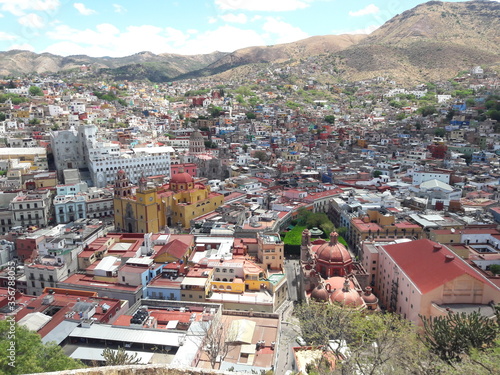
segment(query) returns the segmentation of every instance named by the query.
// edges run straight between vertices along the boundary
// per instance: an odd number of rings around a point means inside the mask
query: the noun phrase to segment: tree
[[[491,266],[490,264],[489,270],[495,275],[496,275],[500,274],[500,264],[492,264]]]
[[[327,347],[331,340],[339,341],[342,345],[335,345],[334,350],[337,355],[341,355],[344,344],[348,347],[349,354],[345,360],[338,364],[334,371],[325,372],[325,374],[340,374],[344,375],[359,374],[363,375],[438,374],[438,369],[440,365],[422,342],[418,338],[416,328],[409,321],[402,319],[397,314],[368,313],[352,309],[347,309],[336,305],[312,302],[298,305],[294,311],[299,319],[302,337],[311,345]],[[316,366],[321,370],[321,361]]]
[[[238,332],[234,329],[233,330],[228,326],[229,322],[220,315],[215,315],[211,321],[203,322],[202,329],[204,336],[203,351],[207,356],[213,370],[219,360],[221,363],[234,347],[234,341],[236,340]]]
[[[381,177],[379,176],[383,175],[383,172],[379,170],[375,170],[373,173],[373,177],[376,178]]]
[[[127,354],[123,347],[118,347],[118,350],[114,350],[109,348],[105,348],[102,353],[103,358],[104,357],[106,366],[128,365],[139,364],[140,362],[140,358],[138,358],[137,353],[131,354]]]
[[[328,123],[329,124],[334,124],[335,120],[335,116],[333,115],[328,115],[324,117],[324,121]]]
[[[299,320],[300,328],[302,336],[308,345],[319,346],[328,346],[330,340],[345,340],[351,336],[352,327],[351,323],[352,319],[351,315],[357,313],[356,310],[344,309],[336,305],[320,303],[306,303],[305,302],[296,306],[294,310],[294,314]]]
[[[418,112],[424,117],[430,116],[431,115],[437,112],[436,107],[432,106],[425,106],[420,108],[419,107]]]
[[[261,162],[263,162],[269,160],[269,158],[266,152],[261,150],[257,150],[259,151],[255,151],[254,156],[256,158]]]
[[[441,138],[445,136],[446,132],[447,131],[443,128],[436,128],[434,132],[435,136],[440,137],[441,137]]]
[[[6,117],[5,113],[1,112],[0,113],[0,121],[5,121]]]
[[[352,314],[352,336],[348,341],[351,354],[347,360],[341,365],[342,373],[350,374],[355,373],[363,375],[384,374],[396,375],[401,374],[434,374],[435,363],[434,359],[422,342],[418,340],[418,335],[415,327],[408,321],[395,314],[382,314],[378,313],[366,314],[362,313]]]
[[[59,371],[71,369],[84,368],[84,364],[65,355],[61,347],[54,343],[42,343],[41,338],[37,333],[33,332],[22,326],[16,325],[11,327],[11,320],[8,319],[0,321],[0,350],[2,354],[0,357],[0,374],[25,374],[41,372]],[[15,366],[10,366],[11,360],[8,356],[12,341],[14,344],[14,362]],[[12,332],[12,327],[16,328]]]
[[[477,310],[472,313],[468,314],[464,312],[460,313],[455,313],[451,312],[445,316],[432,317],[420,316],[423,322],[425,334],[423,335],[423,339],[430,349],[443,360],[449,363],[460,360],[462,354],[469,354],[473,348],[480,350],[492,346],[499,332],[499,325],[495,320],[482,316]]]
[[[40,87],[36,86],[30,86],[29,90],[29,94],[32,96],[42,96],[44,95],[43,91]]]
[[[220,116],[222,114],[223,110],[222,108],[217,106],[211,105],[208,108],[208,110],[212,118],[216,118]]]
[[[256,119],[256,114],[252,112],[247,112],[246,115],[247,119]]]

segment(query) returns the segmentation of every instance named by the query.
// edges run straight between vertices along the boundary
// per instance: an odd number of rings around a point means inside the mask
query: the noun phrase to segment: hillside
[[[157,65],[159,69],[168,71],[171,76],[177,76],[206,66],[223,57],[227,53],[217,52],[209,54],[184,56],[175,54],[161,54],[157,55],[150,52],[142,52],[132,55],[118,58],[106,57],[101,57],[97,58],[84,55],[76,55],[64,57],[47,53],[38,54],[28,51],[12,50],[5,52],[0,52],[0,75],[4,75],[38,73],[53,73],[66,70],[74,69],[82,65],[91,65],[95,69],[113,69],[140,64],[148,64]]]
[[[459,71],[478,65],[482,65],[495,68],[500,64],[500,3],[494,2],[476,1],[457,3],[448,3],[432,1],[414,8],[394,17],[358,44],[339,53],[345,60],[345,64],[350,76],[354,79],[363,79],[381,75],[389,76],[401,80],[422,81],[434,79],[451,78]]]
[[[407,82],[423,82],[431,80],[452,78],[460,71],[479,65],[500,70],[500,2],[482,0],[455,3],[432,1],[420,5],[395,16],[370,35],[336,35],[316,36],[295,42],[270,46],[256,46],[237,50],[231,53],[216,52],[204,55],[185,56],[170,54],[155,54],[144,52],[121,58],[94,58],[82,55],[63,57],[46,53],[38,54],[25,51],[0,52],[0,75],[36,72],[54,72],[75,68],[83,64],[91,64],[94,69],[118,79],[147,79],[157,82],[218,75],[225,78],[261,71],[266,73],[271,65],[305,63],[313,57],[318,66],[329,67],[324,72],[329,72],[334,61],[335,76],[331,79],[354,80],[366,79],[380,76]]]

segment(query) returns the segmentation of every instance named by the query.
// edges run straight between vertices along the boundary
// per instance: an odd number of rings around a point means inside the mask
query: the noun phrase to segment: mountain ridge
[[[52,72],[77,68],[84,64],[118,79],[147,79],[157,82],[210,76],[220,74],[229,77],[242,72],[241,67],[253,67],[263,63],[262,69],[266,69],[265,64],[285,64],[315,56],[325,61],[324,66],[332,59],[341,61],[341,71],[350,79],[366,79],[381,75],[406,80],[420,81],[439,78],[451,78],[459,71],[474,65],[484,65],[498,70],[500,66],[500,2],[474,0],[465,2],[451,2],[429,1],[396,15],[370,34],[352,34],[316,36],[290,43],[267,46],[256,46],[239,49],[232,52],[217,52],[199,55],[157,54],[146,51],[123,57],[91,57],[84,55],[60,56],[47,53],[37,54],[27,51],[14,51],[0,52],[0,75]]]

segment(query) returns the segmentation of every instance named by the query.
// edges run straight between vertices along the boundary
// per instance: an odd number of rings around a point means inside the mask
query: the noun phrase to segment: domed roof
[[[344,266],[352,263],[352,258],[348,251],[344,245],[338,242],[338,234],[333,232],[330,236],[330,242],[326,242],[318,247],[316,251],[317,260],[330,263],[336,263],[344,265]]]
[[[118,175],[124,175],[126,173],[123,169],[119,169],[117,172]]]
[[[185,169],[181,167],[180,169],[179,167],[179,173],[173,175],[170,180],[171,183],[177,183],[175,184],[184,183],[192,183],[194,180],[192,176],[188,173],[183,170]]]
[[[362,298],[365,302],[367,304],[374,304],[378,303],[378,299],[372,292],[372,288],[369,286],[368,285],[365,289],[365,291],[362,296]]]
[[[346,280],[345,277],[337,276],[333,276],[324,281],[326,285],[329,285],[331,291],[334,291],[338,289],[342,289]],[[350,279],[349,282],[349,288],[354,289],[354,284]]]
[[[316,288],[315,287],[311,293],[311,299],[314,299],[318,301],[328,301],[329,297],[330,297],[328,292],[320,283]]]
[[[203,136],[199,130],[197,129],[193,131],[190,136],[190,140],[199,140],[203,141],[204,140]]]
[[[344,283],[344,287],[333,292],[330,297],[330,301],[339,303],[344,306],[349,307],[355,308],[360,307],[364,305],[364,301],[356,290],[349,288],[349,280],[345,279]]]

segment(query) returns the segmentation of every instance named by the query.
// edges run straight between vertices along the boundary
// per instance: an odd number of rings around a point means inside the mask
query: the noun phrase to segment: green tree
[[[29,94],[32,96],[42,96],[44,95],[43,91],[40,87],[36,86],[30,86],[29,90]]]
[[[330,124],[334,124],[335,122],[335,116],[333,115],[328,115],[324,117],[324,121]]]
[[[266,152],[261,150],[257,150],[259,151],[255,151],[254,156],[256,158],[261,162],[265,162],[265,161],[269,160],[269,158]]]
[[[0,113],[0,121],[5,121],[6,119],[6,117],[5,113],[1,112]]]
[[[38,334],[16,324],[13,332],[11,326],[10,320],[2,320],[0,323],[0,350],[2,354],[0,357],[0,374],[28,374],[32,373],[58,371],[81,368],[85,367],[84,364],[65,355],[61,347],[54,343],[42,343],[41,338]],[[14,344],[14,367],[9,365],[12,359],[8,357],[12,341]]]
[[[119,347],[115,350],[109,348],[105,348],[102,353],[102,355],[105,360],[105,366],[109,366],[128,365],[139,364],[141,360],[139,359],[137,353],[131,354],[127,354],[123,347]]]
[[[500,110],[488,110],[485,115],[492,119],[500,122]]]
[[[496,275],[500,274],[500,264],[492,264],[491,266],[490,264],[489,270],[495,275]]]
[[[373,173],[373,177],[376,178],[381,177],[379,176],[383,175],[383,172],[379,170],[375,170]]]
[[[432,106],[425,106],[420,108],[419,107],[418,112],[424,117],[430,116],[431,115],[437,112],[436,107]]]
[[[220,116],[222,114],[223,110],[222,108],[217,106],[211,105],[208,108],[208,110],[212,118],[216,118]]]
[[[247,119],[256,119],[256,114],[252,112],[247,112],[246,115]]]
[[[441,138],[445,136],[446,132],[447,131],[443,128],[436,128],[434,132],[435,136],[440,137],[441,137]]]
[[[423,335],[423,339],[430,349],[443,360],[449,363],[455,361],[459,361],[463,353],[469,354],[473,348],[480,350],[492,346],[499,333],[499,326],[497,321],[481,315],[477,310],[472,313],[468,314],[464,312],[460,313],[456,313],[450,312],[447,316],[430,317],[420,316],[423,322],[425,334]]]

